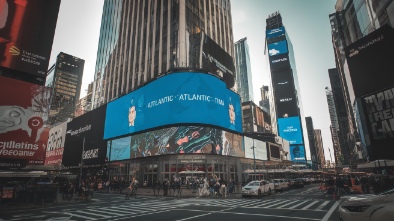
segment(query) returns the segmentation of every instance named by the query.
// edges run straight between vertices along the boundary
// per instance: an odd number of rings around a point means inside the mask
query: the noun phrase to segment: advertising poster
[[[47,146],[46,150],[45,165],[60,165],[62,162],[64,148],[66,135],[67,127],[67,122],[65,122],[49,130],[49,134]]]
[[[269,56],[273,56],[283,54],[288,53],[287,42],[286,40],[277,42],[269,44],[268,45],[268,50]]]
[[[276,106],[277,116],[281,118],[282,117],[290,117],[299,116],[298,109],[297,101],[295,95],[295,87],[291,69],[284,70],[272,72],[272,78],[274,95],[276,102]]]
[[[45,129],[45,124],[48,118],[48,113],[51,96],[51,89],[17,80],[0,76],[0,158],[6,158],[32,160],[32,163],[39,162],[44,163],[49,129]]]
[[[269,160],[279,160],[281,159],[281,155],[280,152],[281,146],[277,144],[269,143],[268,142],[269,150]]]
[[[305,155],[305,151],[304,146],[300,145],[290,145],[290,153],[291,161],[298,162],[305,162],[306,160]]]
[[[299,117],[291,117],[287,118],[278,118],[278,122],[279,134],[282,138],[289,141],[290,145],[297,144],[301,144],[303,143],[301,126]]]
[[[167,154],[188,153],[199,153],[222,154],[222,131],[213,128],[197,126],[181,126],[179,127],[171,127],[135,135],[131,136],[131,158],[134,158]]]
[[[108,141],[107,146],[107,159],[109,159],[111,161],[123,160],[130,159],[130,153],[131,137],[129,136],[130,137],[126,137],[118,139],[117,139],[110,141]]]
[[[239,135],[230,132],[224,131],[222,136],[223,140],[223,146],[222,155],[226,155],[238,157],[244,157],[245,155],[244,150],[242,144],[243,144],[242,139],[243,137]]]
[[[289,56],[288,58],[288,53],[283,53],[285,54],[281,54],[272,56],[269,57],[270,65],[270,70],[277,70],[286,67],[290,67]]]
[[[139,89],[108,103],[107,111],[105,121],[105,126],[104,139],[109,139],[137,132],[167,125],[182,124],[206,124],[220,127],[238,132],[242,132],[242,121],[240,99],[239,95],[232,91],[226,88],[225,83],[216,77],[205,73],[196,73],[187,72],[183,73],[173,73],[160,78]]]
[[[285,29],[284,27],[280,27],[278,28],[266,30],[266,38],[268,39],[278,37],[284,35],[285,35]]]
[[[267,160],[267,149],[266,142],[261,141],[247,137],[245,135],[244,139],[245,157],[246,158],[262,160]],[[253,154],[253,146],[254,148],[254,157]]]
[[[355,97],[359,98],[368,94],[394,85],[394,78],[389,78],[386,76],[390,76],[393,74],[394,66],[394,50],[393,52],[394,44],[394,29],[388,25],[385,25],[364,37],[344,48],[348,66]]]
[[[74,167],[79,165],[81,161],[81,156],[83,159],[83,163],[86,165],[92,165],[104,163],[106,155],[107,142],[102,139],[104,132],[104,122],[106,110],[107,105],[103,105],[98,108],[91,111],[79,117],[75,118],[67,124],[67,128],[65,146],[63,154],[63,158],[62,162],[64,166],[69,167]]]
[[[50,56],[57,20],[60,3],[60,0],[41,0],[37,1],[21,0],[2,0],[0,3],[0,65],[7,68],[14,69],[31,74],[45,77],[48,69],[49,56]]]
[[[368,132],[368,136],[367,143],[369,151],[369,157],[371,161],[381,159],[394,159],[394,151],[387,151],[393,148],[394,140],[394,112],[393,114],[394,106],[394,85],[390,87],[376,92],[362,98],[362,103],[366,126]]]

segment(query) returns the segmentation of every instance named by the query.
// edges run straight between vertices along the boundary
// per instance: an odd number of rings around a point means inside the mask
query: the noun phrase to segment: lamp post
[[[81,186],[82,173],[83,165],[83,158],[84,154],[85,142],[85,135],[83,138],[83,144],[82,148],[83,147],[81,156],[80,169],[79,184],[79,189]]]
[[[254,180],[256,180],[256,163],[255,154],[254,139],[252,138],[253,143],[252,146],[253,152],[254,166]]]

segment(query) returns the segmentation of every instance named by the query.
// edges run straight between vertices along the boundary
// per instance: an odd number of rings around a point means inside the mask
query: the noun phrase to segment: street
[[[0,213],[0,220],[10,220],[14,221],[33,220],[129,220],[137,218],[145,220],[179,220],[229,220],[287,220],[338,220],[336,214],[337,202],[330,197],[321,192],[316,184],[312,184],[300,189],[296,189],[258,198],[242,198],[238,193],[227,198],[196,198],[191,195],[180,197],[168,197],[148,195],[137,195],[136,199],[125,200],[124,195],[113,193],[97,193],[90,202],[71,201],[70,203],[48,205],[29,208],[20,208],[16,207],[8,208],[1,208]]]

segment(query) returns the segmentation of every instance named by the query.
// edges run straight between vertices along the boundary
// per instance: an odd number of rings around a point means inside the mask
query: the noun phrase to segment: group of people
[[[171,183],[167,178],[165,179],[161,182],[160,179],[155,180],[153,183],[152,187],[154,196],[156,196],[156,191],[158,196],[160,195],[160,191],[162,188],[163,192],[163,196],[167,196],[171,195],[176,196],[181,196],[181,190],[182,192],[181,185],[181,179],[178,177],[174,177],[174,178]]]
[[[227,198],[227,194],[231,194],[235,192],[236,182],[232,179],[228,182],[224,180],[220,179],[220,178],[213,174],[212,174],[207,178],[201,178],[196,180],[196,183],[198,188],[197,197],[206,197],[210,196],[221,197]]]

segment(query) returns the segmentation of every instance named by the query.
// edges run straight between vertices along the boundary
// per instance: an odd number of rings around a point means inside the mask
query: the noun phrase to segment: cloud
[[[233,25],[237,25],[245,22],[248,21],[249,17],[248,19],[247,13],[246,13],[242,10],[235,10],[232,14]]]
[[[269,55],[272,56],[280,53],[281,52],[275,49],[271,49],[270,51],[269,49]]]

